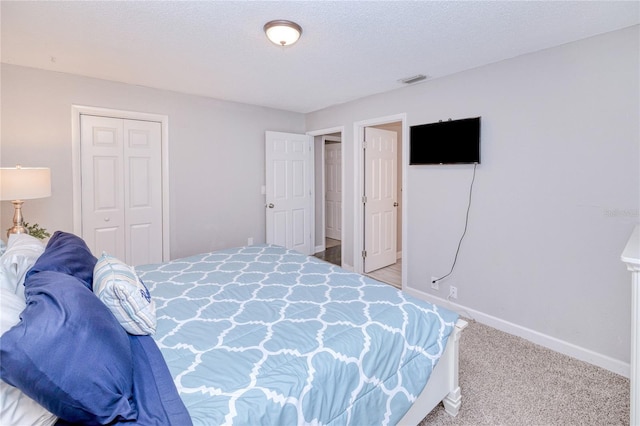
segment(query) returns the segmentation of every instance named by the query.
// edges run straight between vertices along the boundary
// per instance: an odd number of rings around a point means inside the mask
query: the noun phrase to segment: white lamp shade
[[[51,189],[50,168],[45,168],[14,167],[16,168],[0,168],[0,200],[20,200],[42,198],[51,196]]]
[[[270,21],[264,26],[264,30],[269,40],[278,45],[287,46],[296,42],[300,37],[302,30],[300,26],[294,22],[282,20]]]

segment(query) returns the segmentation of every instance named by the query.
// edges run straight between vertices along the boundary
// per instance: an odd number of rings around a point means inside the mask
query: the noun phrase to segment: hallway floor
[[[397,288],[401,289],[402,285],[402,260],[398,259],[396,263],[380,269],[371,272],[365,275],[388,284],[392,285]],[[325,242],[325,251],[314,254],[315,257],[336,265],[341,266],[341,242],[338,240],[327,238]]]

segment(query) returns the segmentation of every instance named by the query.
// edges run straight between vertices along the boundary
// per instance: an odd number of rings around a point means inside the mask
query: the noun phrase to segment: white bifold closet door
[[[106,252],[132,265],[162,262],[163,241],[162,212],[161,123],[148,121],[81,115],[80,123],[81,127],[82,201],[82,236],[96,257]]]

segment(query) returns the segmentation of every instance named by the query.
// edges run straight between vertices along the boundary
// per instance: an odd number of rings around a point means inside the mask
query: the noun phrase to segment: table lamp
[[[14,206],[13,226],[7,230],[7,238],[12,234],[27,233],[27,229],[25,228],[21,209],[24,200],[48,197],[51,195],[51,189],[50,168],[42,168],[22,167],[18,165],[14,168],[0,168],[0,200],[11,200]]]

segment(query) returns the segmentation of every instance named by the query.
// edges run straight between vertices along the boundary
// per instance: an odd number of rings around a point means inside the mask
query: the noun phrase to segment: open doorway
[[[393,145],[386,148],[392,154],[393,164],[385,166],[383,162],[374,173],[373,179],[377,181],[383,180],[384,173],[395,174],[386,178],[388,188],[379,190],[372,189],[382,197],[386,191],[387,203],[390,207],[381,210],[383,214],[369,213],[368,210],[373,210],[373,204],[370,196],[366,195],[366,202],[364,206],[364,247],[369,249],[373,245],[367,243],[368,238],[379,241],[380,252],[385,248],[392,251],[383,259],[369,261],[367,252],[364,261],[364,270],[367,275],[400,288],[402,287],[402,187],[403,180],[402,135],[402,121],[395,121],[387,123],[368,126],[364,129],[367,148],[364,153],[364,174],[363,178],[365,195],[372,193],[366,187],[371,184],[371,173],[367,168],[371,166],[374,155],[371,149],[375,138],[382,141],[386,140]],[[378,225],[379,220],[375,216],[387,215],[389,218],[384,225]],[[393,240],[384,244],[384,238]],[[380,130],[384,132],[375,131]]]
[[[314,211],[315,221],[315,245],[314,256],[339,266],[342,266],[343,214],[343,197],[342,130],[329,133],[314,134],[314,161],[315,207]]]
[[[405,226],[406,214],[403,208],[406,203],[406,169],[403,165],[407,150],[407,138],[406,113],[354,122],[355,147],[355,155],[354,174],[356,191],[354,217],[354,270],[401,288],[406,279],[406,262],[402,262],[406,242],[403,237],[406,232]],[[376,166],[379,170],[393,168],[397,174],[392,185],[387,181],[379,187],[386,185],[384,191],[388,192],[390,187],[395,188],[391,197],[377,194],[374,187],[377,180]],[[383,217],[391,214],[387,204],[378,212],[371,198],[377,203],[384,198],[385,203],[397,204],[392,214],[395,222],[391,222]],[[391,162],[386,155],[377,151],[388,151],[391,146],[397,159]],[[380,251],[385,251],[384,261],[380,262],[377,258],[371,259],[372,250],[376,252],[372,254],[377,257]],[[391,237],[389,231],[392,227],[395,235]],[[380,226],[379,222],[384,222],[385,226]],[[396,254],[389,257],[389,252]],[[387,179],[392,174],[387,173]]]

